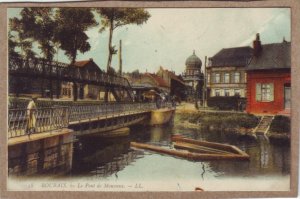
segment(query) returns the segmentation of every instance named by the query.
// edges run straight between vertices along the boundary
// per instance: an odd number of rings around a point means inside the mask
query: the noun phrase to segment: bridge
[[[34,110],[34,115],[36,119],[36,128],[35,133],[41,133],[66,128],[74,129],[76,136],[80,136],[90,134],[103,132],[117,129],[139,123],[146,119],[149,119],[149,113],[154,110],[158,109],[157,104],[149,102],[151,103],[106,103],[91,105],[83,105],[63,106],[45,107]],[[27,136],[26,130],[27,128],[28,114],[29,110],[20,108],[18,109],[9,109],[8,114],[8,138],[11,138],[23,136]],[[171,103],[164,103],[158,108],[171,108]]]
[[[127,79],[121,76],[114,74],[108,74],[103,72],[99,73],[100,72],[91,71],[77,67],[71,64],[67,64],[59,62],[49,61],[42,59],[32,59],[28,60],[18,57],[9,57],[9,75],[10,79],[15,78],[17,82],[21,78],[28,78],[32,80],[43,79],[51,81],[49,90],[50,89],[51,93],[53,92],[52,81],[56,81],[58,88],[61,82],[73,82],[77,90],[77,84],[84,84],[100,86],[105,87],[107,91],[111,91],[117,101],[133,101],[133,93],[130,84]],[[128,94],[124,97],[124,93]],[[15,91],[16,93],[19,91]]]
[[[62,168],[67,172],[71,167],[72,163],[74,136],[106,135],[114,130],[141,123],[151,123],[153,118],[162,118],[163,122],[167,122],[175,110],[169,102],[160,103],[148,102],[134,102],[134,96],[129,83],[127,79],[114,74],[98,73],[92,71],[80,69],[71,65],[57,62],[50,62],[40,59],[33,59],[27,60],[17,57],[9,57],[9,84],[10,90],[16,89],[14,93],[18,94],[18,89],[24,87],[20,80],[27,79],[24,81],[35,82],[37,86],[45,81],[50,84],[51,99],[54,89],[52,83],[56,83],[56,95],[59,99],[59,85],[63,82],[73,82],[73,90],[77,90],[77,85],[93,85],[112,93],[116,101],[114,102],[88,101],[84,100],[74,101],[51,100],[41,99],[36,102],[37,109],[27,110],[28,100],[24,100],[17,95],[16,100],[9,101],[8,118],[8,162],[9,174],[32,174],[58,168]],[[29,117],[30,113],[35,120],[35,131],[31,134],[27,133]],[[11,82],[17,83],[17,86],[13,87]]]

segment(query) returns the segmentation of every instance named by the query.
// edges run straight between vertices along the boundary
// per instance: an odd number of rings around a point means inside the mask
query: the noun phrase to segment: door
[[[289,86],[285,86],[284,89],[284,107],[285,109],[289,109],[291,106],[291,87]]]

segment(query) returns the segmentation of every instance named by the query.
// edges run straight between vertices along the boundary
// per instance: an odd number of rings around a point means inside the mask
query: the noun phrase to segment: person
[[[26,133],[29,135],[35,132],[36,130],[36,118],[35,114],[36,108],[36,103],[37,99],[36,97],[32,97],[29,103],[28,102],[27,111],[27,126]]]
[[[172,107],[176,107],[176,99],[175,101],[176,98],[174,94],[171,98]]]

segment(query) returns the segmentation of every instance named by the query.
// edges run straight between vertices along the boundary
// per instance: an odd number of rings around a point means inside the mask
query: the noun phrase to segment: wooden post
[[[207,98],[206,93],[206,77],[207,79],[206,71],[207,57],[206,55],[205,57],[205,61],[203,75],[203,82],[204,80],[203,85],[202,97],[203,107],[206,107],[206,96]]]
[[[122,76],[122,40],[120,40],[119,43],[119,75]]]
[[[52,74],[53,68],[52,63],[49,63],[50,67],[50,71],[49,86],[50,94],[50,98],[53,99],[53,85]]]

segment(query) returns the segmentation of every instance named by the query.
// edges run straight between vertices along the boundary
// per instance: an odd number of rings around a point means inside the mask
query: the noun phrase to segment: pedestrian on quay
[[[32,97],[29,103],[28,102],[27,111],[27,125],[26,132],[30,137],[30,133],[31,134],[36,132],[36,115],[35,117],[36,105],[37,97]]]

